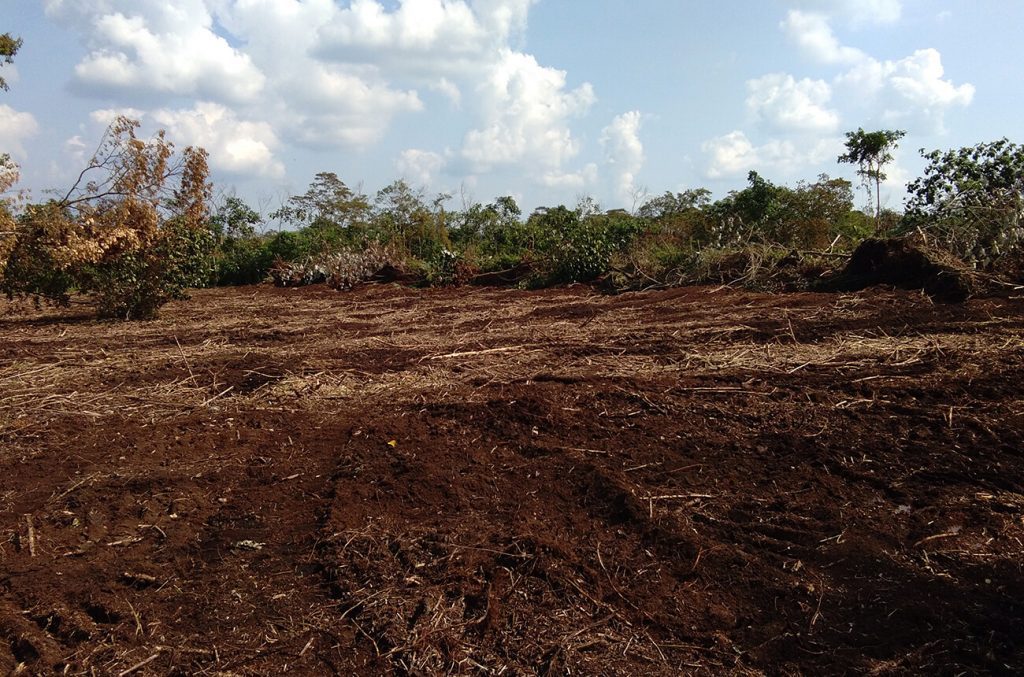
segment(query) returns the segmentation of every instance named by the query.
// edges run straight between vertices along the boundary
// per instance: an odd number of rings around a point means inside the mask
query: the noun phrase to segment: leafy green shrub
[[[273,264],[275,256],[264,238],[226,239],[220,246],[216,275],[216,284],[226,286],[257,284],[266,279]]]
[[[555,208],[536,213],[531,219],[531,225],[540,232],[540,253],[548,261],[548,277],[551,282],[588,282],[608,271],[613,254],[627,248],[642,228],[642,221],[620,211],[607,214],[594,214],[583,218],[579,209],[570,210],[563,206]]]
[[[910,197],[907,201],[903,232],[918,230],[934,237],[938,244],[948,249],[960,259],[977,266],[991,266],[1001,256],[1024,246],[1024,147],[1003,139],[998,141],[944,152],[934,151],[921,154],[928,162],[923,175],[908,186]]]

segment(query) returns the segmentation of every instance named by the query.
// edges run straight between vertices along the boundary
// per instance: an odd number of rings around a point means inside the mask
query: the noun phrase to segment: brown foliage
[[[188,147],[179,156],[162,130],[149,140],[138,139],[139,122],[119,116],[109,127],[92,158],[62,199],[27,207],[12,237],[4,241],[2,257],[9,264],[6,271],[0,270],[0,283],[9,294],[45,295],[55,300],[66,299],[68,284],[96,295],[101,311],[127,316],[154,315],[157,307],[180,292],[180,283],[167,274],[174,268],[167,255],[170,238],[199,231],[205,223],[211,190],[208,181],[207,154],[203,149]],[[55,275],[63,281],[58,285],[40,284],[39,279],[53,281]],[[125,296],[134,299],[126,305]]]

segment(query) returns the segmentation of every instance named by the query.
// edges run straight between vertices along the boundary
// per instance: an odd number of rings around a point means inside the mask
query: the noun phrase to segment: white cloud
[[[888,73],[888,83],[892,90],[908,103],[926,111],[944,108],[956,105],[965,106],[971,102],[975,91],[973,85],[967,84],[956,86],[951,81],[943,79],[944,69],[940,53],[934,49],[917,50],[911,56],[895,62],[885,62],[885,69]]]
[[[836,78],[836,88],[842,91],[855,107],[874,112],[887,124],[905,125],[920,133],[943,133],[946,110],[957,107],[967,107],[972,101],[976,89],[969,83],[958,85],[943,77],[945,73],[940,52],[933,49],[924,49],[902,59],[881,61],[868,59]]]
[[[431,89],[439,92],[448,98],[451,102],[453,107],[457,109],[461,107],[462,95],[460,88],[452,81],[445,77],[441,77],[437,82],[430,85]]]
[[[185,0],[173,3],[127,0],[46,0],[45,7],[48,16],[85,32],[90,51],[75,68],[76,84],[80,89],[95,92],[151,92],[163,94],[194,96],[226,101],[252,101],[261,93],[266,79],[247,55],[231,47],[225,39],[213,31],[213,18],[202,0]]]
[[[179,147],[192,145],[202,147],[209,152],[211,169],[239,175],[278,178],[284,175],[284,166],[273,154],[280,143],[271,126],[265,122],[257,122],[240,119],[234,111],[218,103],[200,102],[190,109],[159,109],[149,112],[132,109],[105,109],[94,111],[90,116],[95,123],[105,126],[120,115],[138,120],[146,126],[167,130],[169,139]],[[76,147],[75,140],[79,137],[74,137],[65,144],[69,147]]]
[[[547,169],[558,169],[578,153],[579,146],[570,129],[569,119],[586,113],[595,100],[593,89],[588,82],[571,91],[566,91],[566,72],[541,66],[533,56],[504,49],[499,60],[490,68],[486,78],[476,89],[483,111],[483,125],[467,133],[462,154],[480,170],[501,165],[535,163]]]
[[[149,115],[155,123],[168,131],[170,138],[181,145],[201,146],[210,153],[211,168],[236,174],[277,178],[284,176],[284,165],[274,157],[274,149],[280,144],[271,126],[265,122],[253,122],[239,119],[233,111],[217,103],[201,102],[191,109],[183,110],[160,109]]]
[[[841,19],[855,27],[890,24],[898,22],[902,16],[903,0],[802,0],[798,4],[816,12],[825,13]]]
[[[64,146],[64,151],[71,160],[74,167],[84,167],[87,160],[86,153],[89,149],[87,144],[80,135],[74,135],[65,141]]]
[[[636,176],[642,168],[645,160],[644,147],[639,135],[643,119],[642,114],[638,111],[631,111],[615,117],[611,123],[602,130],[600,141],[605,150],[606,160],[616,173],[616,184],[617,197],[621,200],[627,202],[631,200],[636,190]]]
[[[759,146],[753,144],[744,132],[737,131],[706,141],[701,148],[709,158],[706,173],[707,177],[713,179],[741,177],[750,170],[771,171],[790,174],[810,165],[817,165],[836,158],[842,149],[842,141],[835,137],[825,137],[814,140],[771,139]]]
[[[437,153],[416,149],[407,149],[401,153],[396,163],[396,167],[403,177],[415,185],[430,187],[434,177],[445,165],[445,160],[443,156]]]
[[[936,49],[921,49],[902,59],[880,61],[859,49],[841,44],[832,31],[830,20],[826,15],[792,10],[780,26],[792,41],[817,62],[847,68],[834,78],[832,91],[843,96],[860,117],[877,117],[888,124],[914,125],[923,133],[943,132],[945,112],[951,108],[967,106],[973,100],[974,86],[968,83],[957,85],[945,78],[941,55]],[[780,114],[788,116],[791,122],[816,123],[824,130],[831,130],[838,119],[832,120],[822,105],[828,101],[828,82],[803,80],[780,94],[780,105],[772,111],[777,122]],[[900,3],[878,1],[865,3],[865,10],[883,22],[898,19]],[[765,99],[764,92],[752,91],[747,104],[762,115],[765,111],[759,102]],[[801,89],[795,86],[807,82]]]
[[[535,0],[180,0],[43,0],[47,15],[81,34],[88,50],[74,71],[77,91],[108,95],[122,106],[134,106],[154,121],[158,115],[197,133],[202,126],[223,129],[231,118],[267,128],[247,127],[243,135],[263,145],[210,147],[211,163],[233,168],[252,163],[250,155],[263,148],[271,156],[277,141],[310,147],[367,150],[380,141],[401,117],[421,113],[439,97],[421,97],[421,92],[438,92],[469,120],[461,147],[446,162],[460,159],[469,171],[519,173],[539,183],[587,180],[588,171],[571,165],[581,149],[574,122],[588,112],[596,97],[590,84],[569,85],[566,72],[539,63],[535,57],[516,48]],[[217,152],[229,152],[224,160],[217,159]],[[438,155],[440,149],[421,151]]]
[[[318,50],[339,60],[376,60],[375,50],[387,50],[389,56],[414,54],[420,58],[408,61],[407,65],[412,67],[429,62],[445,61],[451,64],[464,63],[485,50],[492,36],[471,8],[463,1],[421,0],[404,0],[391,12],[375,0],[353,0],[350,5],[337,11],[329,22],[319,28]]]
[[[18,111],[5,104],[0,104],[0,153],[7,153],[23,159],[27,156],[23,143],[28,138],[38,133],[39,126],[35,118],[31,113]]]
[[[747,82],[748,95],[747,102],[748,109],[759,119],[778,129],[807,132],[832,132],[839,126],[838,113],[825,107],[831,97],[831,86],[823,80],[802,79],[798,81],[791,75],[779,73],[767,75]]]
[[[598,177],[598,166],[593,163],[589,163],[580,170],[567,172],[554,170],[543,173],[540,178],[540,182],[546,187],[559,189],[564,191],[569,189],[582,190],[596,182]]]
[[[702,150],[711,157],[706,174],[710,179],[737,176],[753,168],[759,161],[757,151],[744,132],[737,130],[725,135],[707,141],[702,144]]]
[[[827,64],[851,64],[860,62],[866,58],[866,54],[858,49],[842,45],[833,33],[829,20],[824,14],[808,13],[797,10],[791,10],[781,25],[787,36],[816,61]]]

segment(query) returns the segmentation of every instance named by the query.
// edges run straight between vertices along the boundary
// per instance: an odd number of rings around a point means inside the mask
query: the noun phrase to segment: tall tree
[[[10,33],[5,33],[0,36],[0,65],[13,63],[13,58],[17,53],[23,43],[22,39],[12,37]],[[8,85],[4,78],[0,76],[0,90],[8,90]]]
[[[847,141],[845,145],[847,152],[838,157],[838,162],[858,165],[857,173],[862,179],[870,195],[873,182],[876,205],[876,234],[881,232],[880,183],[888,177],[883,171],[885,166],[893,160],[892,151],[898,147],[898,141],[905,136],[906,132],[901,130],[881,130],[867,133],[860,127],[856,132],[846,132]]]

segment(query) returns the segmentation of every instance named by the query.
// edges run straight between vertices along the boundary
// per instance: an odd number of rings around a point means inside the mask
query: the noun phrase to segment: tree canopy
[[[976,263],[986,263],[1024,241],[1024,147],[1005,139],[946,151],[920,152],[928,162],[922,176],[910,183],[906,212],[907,226],[931,232],[960,257]]]
[[[5,33],[0,36],[0,65],[13,63],[13,59],[23,44],[22,38],[15,38],[9,33]],[[0,90],[8,90],[8,84],[4,78],[0,75]]]
[[[858,166],[857,173],[862,179],[870,194],[873,182],[876,204],[876,231],[881,231],[881,206],[880,185],[887,177],[883,168],[893,160],[892,151],[898,147],[898,142],[907,134],[901,130],[881,130],[867,133],[862,127],[854,132],[846,132],[846,152],[838,157],[838,162],[852,164]]]

